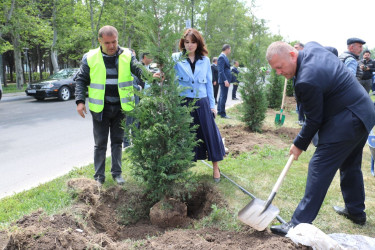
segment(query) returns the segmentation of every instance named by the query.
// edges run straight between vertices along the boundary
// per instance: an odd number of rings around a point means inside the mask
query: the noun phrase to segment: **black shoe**
[[[117,175],[119,176],[113,176],[113,178],[118,185],[124,185],[125,184],[125,180],[120,176],[122,175]]]
[[[225,116],[221,116],[221,118],[228,119],[232,119],[228,116],[226,114]]]
[[[362,216],[355,216],[350,214],[346,208],[344,208],[337,206],[333,206],[333,208],[337,214],[342,215],[349,219],[350,220],[354,223],[360,225],[364,225],[366,221],[366,215]]]
[[[239,99],[235,97],[233,98],[231,99],[233,100],[239,100]]]
[[[287,223],[275,226],[273,226],[270,228],[272,233],[282,236],[285,236],[288,232],[289,230],[295,226],[293,223],[289,222]]]

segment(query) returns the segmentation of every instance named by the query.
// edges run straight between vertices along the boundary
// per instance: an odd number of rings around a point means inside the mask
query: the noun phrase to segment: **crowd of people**
[[[266,57],[271,67],[280,75],[292,80],[302,128],[290,148],[290,153],[296,161],[300,154],[306,150],[312,140],[317,148],[309,164],[305,194],[296,209],[290,222],[277,226],[270,227],[273,232],[284,236],[290,228],[302,223],[312,223],[316,217],[329,187],[336,172],[340,170],[340,184],[346,207],[334,207],[335,211],[362,226],[366,221],[364,184],[361,169],[362,151],[369,133],[375,123],[375,107],[368,93],[371,87],[372,72],[375,70],[370,51],[365,51],[362,60],[359,59],[364,41],[357,38],[351,38],[347,40],[348,51],[339,56],[335,48],[322,46],[315,42],[310,42],[305,45],[298,43],[294,47],[284,42],[274,42],[268,47]],[[77,112],[84,118],[87,113],[85,102],[88,90],[88,104],[93,119],[95,179],[100,186],[105,182],[105,162],[108,138],[110,135],[112,162],[111,173],[114,180],[121,185],[125,182],[121,175],[122,144],[129,147],[129,139],[125,138],[121,122],[125,119],[132,124],[131,118],[125,117],[124,111],[132,110],[137,101],[133,90],[146,88],[142,77],[144,69],[150,71],[151,56],[148,52],[141,55],[141,61],[144,67],[140,67],[133,51],[118,46],[118,32],[113,26],[104,26],[99,30],[98,39],[101,46],[90,51],[83,56],[81,67],[76,77],[76,96]],[[225,110],[229,86],[233,82],[232,99],[237,101],[238,74],[239,61],[234,61],[232,68],[228,57],[232,50],[229,44],[223,45],[221,54],[210,62],[207,49],[203,37],[197,29],[187,28],[179,42],[179,52],[172,54],[177,81],[184,89],[180,94],[183,98],[181,105],[188,105],[193,102],[196,107],[192,113],[193,125],[198,125],[195,134],[196,139],[201,141],[194,149],[194,161],[207,159],[213,163],[213,181],[220,182],[220,171],[218,163],[225,157],[225,149],[220,132],[215,122],[216,114],[225,119],[230,119]],[[161,72],[155,72],[152,77],[159,78]]]

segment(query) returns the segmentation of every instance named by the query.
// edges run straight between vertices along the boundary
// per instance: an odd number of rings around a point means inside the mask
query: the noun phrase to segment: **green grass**
[[[251,152],[244,153],[235,158],[229,155],[219,164],[222,172],[260,199],[266,200],[272,189],[288,158],[289,146],[282,148],[276,148],[270,145],[260,145]],[[51,214],[68,209],[74,201],[66,186],[66,182],[71,178],[80,177],[92,178],[94,171],[93,164],[85,167],[73,170],[69,174],[27,191],[0,200],[0,224],[2,228],[8,227],[10,223],[35,210],[42,208],[47,214]],[[368,220],[365,226],[359,226],[336,214],[332,209],[333,205],[344,205],[339,184],[339,178],[338,173],[334,179],[319,213],[313,224],[326,233],[341,233],[365,235],[375,238],[375,179],[370,172],[370,161],[371,157],[369,149],[366,144],[364,151],[362,168],[364,177],[366,193],[366,211]],[[284,220],[289,221],[296,207],[303,196],[306,182],[308,163],[315,149],[311,144],[307,151],[302,153],[298,161],[294,161],[284,181],[273,202],[280,210],[280,215]],[[228,181],[223,178],[216,186],[228,205],[227,209],[213,206],[213,213],[196,224],[197,227],[204,227],[212,225],[228,230],[239,230],[242,224],[236,218],[237,212],[245,206],[252,199]],[[198,179],[212,182],[212,170],[200,161],[192,168]],[[238,108],[228,109],[228,114],[233,119],[215,119],[219,126],[241,124],[237,119],[239,115]],[[127,179],[128,185],[137,183],[130,175],[129,167],[131,162],[127,160],[125,153],[123,165],[124,171],[123,176]],[[300,127],[295,123],[297,116],[294,112],[286,112],[284,127]],[[110,174],[110,157],[106,163],[107,167],[106,174],[107,178],[104,188],[115,185]],[[267,117],[264,124],[269,127],[274,127],[274,117]],[[275,219],[272,224],[278,224]]]
[[[23,89],[18,89],[16,85],[16,83],[9,83],[8,82],[7,87],[4,87],[3,85],[3,93],[5,94],[9,93],[24,92],[26,90],[27,84],[24,84],[22,88]]]

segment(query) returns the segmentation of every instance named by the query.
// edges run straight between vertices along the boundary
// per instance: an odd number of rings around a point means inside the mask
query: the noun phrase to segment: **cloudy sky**
[[[266,20],[271,32],[276,34],[280,33],[287,41],[293,41],[298,40],[303,43],[311,41],[315,41],[325,46],[332,46],[338,49],[339,53],[343,52],[346,48],[346,40],[351,37],[357,37],[366,41],[369,49],[375,48],[375,0],[311,0],[256,0],[255,4],[257,6],[254,10],[255,16]]]

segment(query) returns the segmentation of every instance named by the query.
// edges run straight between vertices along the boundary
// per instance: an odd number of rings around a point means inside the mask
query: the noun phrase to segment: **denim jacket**
[[[186,89],[179,95],[191,98],[201,98],[208,97],[211,109],[215,109],[215,103],[213,95],[212,77],[211,66],[209,58],[205,56],[202,56],[202,59],[197,61],[195,65],[195,70],[194,75],[188,61],[182,57],[182,53],[181,52],[175,53],[171,56],[176,63],[175,65],[176,77],[181,87]]]

